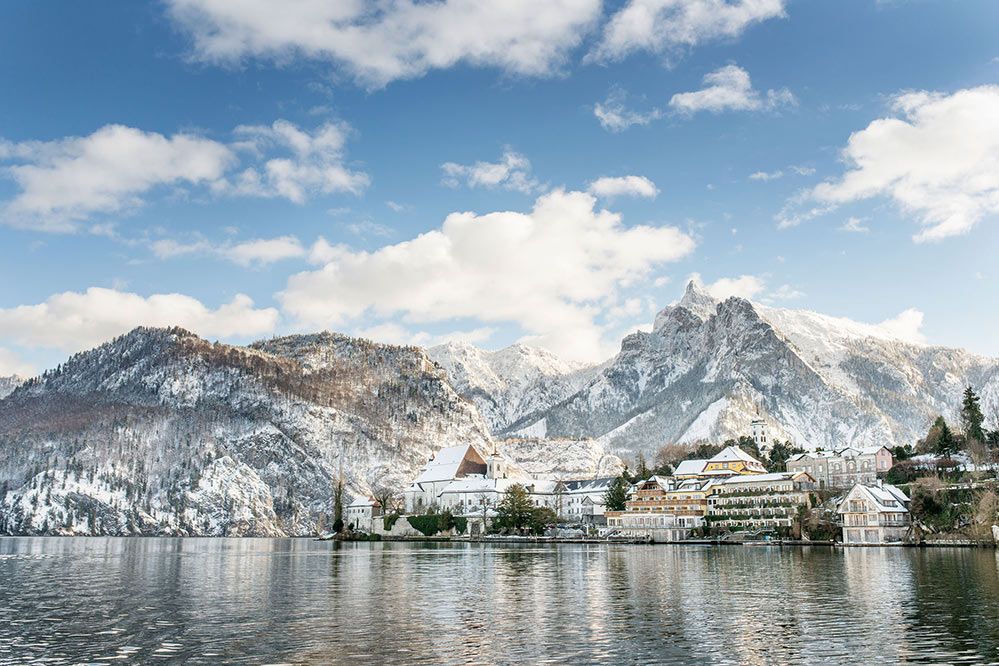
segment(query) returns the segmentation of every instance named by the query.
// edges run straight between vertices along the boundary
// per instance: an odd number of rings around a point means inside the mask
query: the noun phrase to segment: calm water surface
[[[0,664],[51,663],[563,663],[567,662],[760,664],[781,663],[999,663],[999,552],[992,550],[853,549],[689,546],[430,544],[385,543],[336,545],[305,540],[221,539],[4,538],[0,540]]]

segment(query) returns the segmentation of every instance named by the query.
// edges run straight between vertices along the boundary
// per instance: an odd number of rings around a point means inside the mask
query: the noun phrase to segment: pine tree
[[[939,434],[936,443],[936,451],[941,457],[950,458],[957,450],[957,444],[955,438],[946,421],[941,418],[938,420],[939,426]]]
[[[605,509],[611,511],[623,511],[626,507],[628,482],[622,474],[614,479],[604,497],[605,503]]]
[[[651,476],[651,472],[648,467],[643,453],[639,453],[637,458],[636,473],[639,480],[643,480],[647,479]]]
[[[974,440],[978,442],[985,442],[986,436],[982,428],[984,420],[980,405],[980,399],[970,385],[965,390],[963,396],[962,406],[960,414],[963,433],[968,441]]]

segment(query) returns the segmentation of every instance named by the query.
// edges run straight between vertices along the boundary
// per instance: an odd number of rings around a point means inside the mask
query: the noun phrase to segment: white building
[[[562,506],[556,507],[556,511],[560,513],[559,517],[575,522],[594,525],[605,525],[605,497],[616,477],[601,478],[585,480],[571,480],[562,482],[562,487],[557,490],[562,495],[555,500]]]
[[[861,448],[847,447],[834,451],[828,451],[797,454],[787,460],[787,470],[806,472],[816,479],[820,488],[849,488],[857,484],[875,485],[879,473],[886,473],[894,464],[892,453],[884,446]]]
[[[837,510],[842,524],[844,545],[871,545],[902,542],[908,535],[911,523],[911,518],[908,510],[909,498],[900,490],[891,484],[866,485],[857,483],[841,501]]]
[[[431,459],[405,493],[406,513],[417,514],[430,510],[449,511],[456,515],[478,515],[499,504],[504,493],[514,484],[519,484],[526,488],[536,506],[546,506],[555,509],[560,498],[556,483],[549,480],[534,479],[497,452],[483,458],[474,447],[467,445],[444,448]]]
[[[345,524],[358,531],[371,532],[373,519],[382,517],[381,505],[379,501],[370,497],[357,497],[351,504],[346,507],[344,518]]]
[[[422,513],[437,506],[440,494],[447,486],[457,479],[476,477],[484,478],[487,471],[487,463],[471,444],[444,448],[432,457],[405,493],[405,508],[407,513]]]
[[[611,512],[607,517],[607,528],[613,535],[641,539],[647,539],[653,542],[675,542],[687,539],[692,529],[704,526],[704,518],[699,516],[682,516],[658,511],[654,512],[644,513],[626,511],[624,512]]]

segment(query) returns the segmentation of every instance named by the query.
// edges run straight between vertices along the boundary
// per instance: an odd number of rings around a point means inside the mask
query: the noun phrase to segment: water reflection
[[[563,663],[567,662],[759,664],[804,663],[999,662],[999,552],[986,550],[773,548],[764,547],[436,544],[329,544],[302,539],[0,539],[0,663],[146,663],[157,660],[193,663]]]

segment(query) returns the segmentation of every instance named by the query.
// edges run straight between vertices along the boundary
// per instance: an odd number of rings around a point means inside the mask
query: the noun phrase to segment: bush
[[[926,475],[926,471],[919,465],[910,461],[904,461],[895,464],[885,475],[885,481],[890,484],[897,485],[910,483],[916,479]]]
[[[446,532],[452,529],[455,525],[455,520],[452,514],[448,511],[444,511],[439,515],[438,522],[438,530],[441,532]]]
[[[463,534],[467,531],[468,523],[467,518],[461,517],[455,517],[453,520],[455,530],[457,534]]]
[[[432,536],[438,533],[440,522],[440,515],[432,514],[417,516],[409,516],[407,519],[412,527],[426,536]]]
[[[393,527],[396,522],[400,517],[400,513],[392,513],[394,514],[385,515],[383,518],[383,527],[385,531],[391,531]]]

